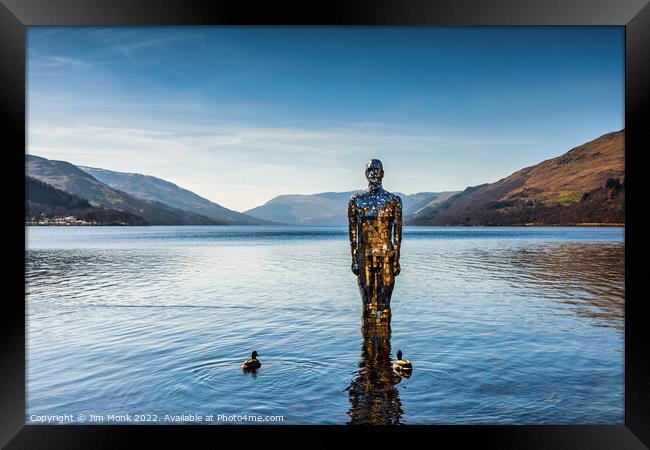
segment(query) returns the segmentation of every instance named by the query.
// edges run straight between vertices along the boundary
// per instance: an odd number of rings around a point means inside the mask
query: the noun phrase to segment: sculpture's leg
[[[360,291],[363,301],[364,317],[373,318],[379,321],[383,321],[390,320],[390,300],[394,284],[392,258],[381,256],[366,256],[360,261],[359,286]]]
[[[394,272],[393,256],[385,256],[380,258],[379,270],[377,276],[379,283],[377,303],[377,309],[381,311],[382,319],[390,313],[390,303],[394,285]]]
[[[358,259],[360,269],[359,271],[358,282],[360,294],[363,302],[364,310],[365,311],[366,306],[371,303],[373,278],[371,269],[371,261],[369,261],[367,257],[361,255]]]

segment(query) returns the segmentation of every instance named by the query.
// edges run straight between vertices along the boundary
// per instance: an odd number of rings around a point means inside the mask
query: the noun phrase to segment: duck
[[[393,364],[393,370],[398,373],[403,374],[410,374],[412,371],[412,365],[410,361],[402,359],[403,354],[401,350],[398,349],[397,354],[397,358]]]
[[[243,370],[246,371],[253,371],[261,367],[261,362],[257,359],[258,353],[254,350],[251,354],[251,359],[245,360],[242,365]]]

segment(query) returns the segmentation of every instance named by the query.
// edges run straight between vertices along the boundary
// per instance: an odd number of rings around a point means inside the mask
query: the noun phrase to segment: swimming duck
[[[412,371],[412,364],[407,360],[402,360],[402,351],[398,349],[397,354],[397,360],[393,364],[393,370],[401,374],[410,374]]]
[[[253,371],[261,367],[261,362],[257,359],[258,353],[254,350],[251,355],[251,359],[245,360],[242,365],[244,371]]]

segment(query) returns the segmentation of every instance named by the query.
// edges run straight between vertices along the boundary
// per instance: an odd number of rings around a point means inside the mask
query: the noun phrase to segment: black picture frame
[[[147,443],[153,438],[181,444],[187,438],[220,438],[225,432],[240,440],[251,439],[251,428],[234,426],[47,426],[25,425],[25,272],[17,261],[24,258],[25,227],[23,217],[25,194],[17,195],[24,181],[25,121],[25,73],[26,27],[33,25],[327,25],[613,25],[625,26],[626,39],[626,84],[625,88],[626,168],[625,287],[625,423],[620,425],[514,426],[428,426],[361,429],[362,434],[385,437],[387,433],[397,434],[400,440],[406,439],[405,430],[428,433],[431,444],[451,438],[457,446],[470,440],[488,448],[575,449],[634,449],[650,447],[650,356],[645,327],[650,320],[632,263],[643,251],[637,243],[641,225],[631,201],[642,199],[638,189],[642,186],[640,158],[650,140],[650,127],[644,122],[650,103],[648,84],[650,79],[650,6],[647,0],[574,0],[552,1],[518,0],[451,0],[435,1],[363,0],[302,2],[294,5],[269,2],[222,0],[0,0],[0,122],[3,126],[5,174],[3,181],[11,208],[4,222],[10,231],[5,269],[5,292],[1,315],[3,323],[1,378],[0,443],[8,448],[119,448],[135,446],[137,440]],[[351,428],[308,426],[299,429],[317,433],[323,438],[346,438]],[[272,435],[299,427],[262,427],[254,428]]]

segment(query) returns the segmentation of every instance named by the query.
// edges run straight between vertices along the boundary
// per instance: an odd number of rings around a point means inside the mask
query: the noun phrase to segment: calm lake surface
[[[26,256],[27,324],[27,423],[38,423],[34,415],[70,414],[75,424],[100,414],[108,424],[108,415],[151,415],[143,418],[165,424],[165,415],[215,415],[210,423],[252,423],[256,422],[216,420],[218,415],[282,416],[285,424],[380,422],[415,424],[549,424],[582,423],[619,424],[624,422],[624,228],[405,227],[401,264],[392,299],[392,321],[388,330],[362,335],[360,294],[351,270],[346,227],[205,227],[28,227]],[[410,378],[388,376],[398,348],[415,367]],[[263,365],[256,375],[242,373],[241,364],[255,348]]]

